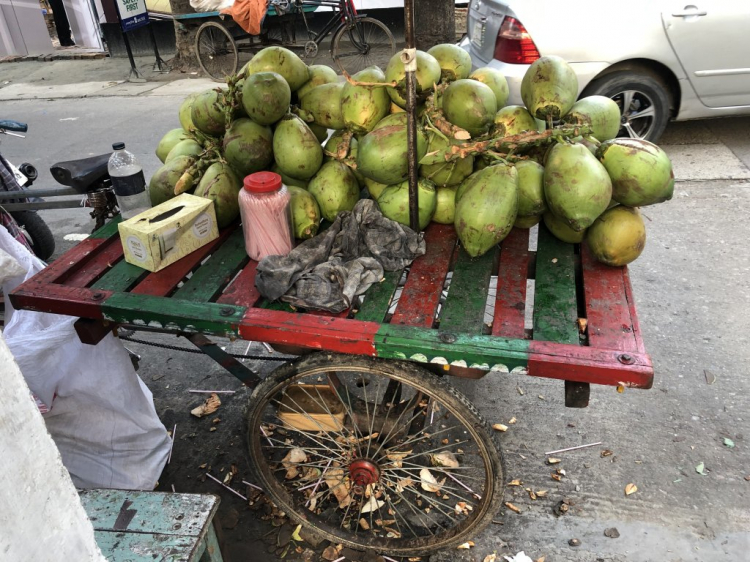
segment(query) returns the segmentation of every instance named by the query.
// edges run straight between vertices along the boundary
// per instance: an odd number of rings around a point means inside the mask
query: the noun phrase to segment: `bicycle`
[[[194,44],[197,58],[202,69],[215,80],[222,81],[239,70],[240,53],[254,53],[265,47],[277,45],[292,49],[301,49],[303,58],[315,58],[324,39],[331,35],[331,56],[343,73],[353,74],[373,64],[384,66],[396,50],[395,39],[386,25],[379,20],[357,12],[353,0],[272,0],[260,35],[252,36],[241,30],[232,20],[224,24],[226,16],[215,12],[176,15],[174,19],[219,18],[204,22],[197,31]],[[309,16],[320,8],[329,8],[333,14],[318,33],[310,27]],[[307,34],[307,40],[303,43],[297,41],[296,30],[300,20]]]

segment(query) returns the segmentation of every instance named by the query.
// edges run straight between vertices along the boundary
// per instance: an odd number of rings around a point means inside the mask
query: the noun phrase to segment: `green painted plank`
[[[120,323],[126,323],[148,326],[174,332],[200,333],[230,337],[238,336],[238,324],[244,315],[246,308],[227,304],[207,303],[200,303],[170,299],[155,296],[126,293],[116,293],[102,303],[102,312],[105,319]]]
[[[270,301],[264,298],[261,303],[257,307],[263,309],[280,311],[289,312],[297,312],[289,303],[283,302],[279,300],[275,301]]]
[[[538,249],[537,249],[533,322],[534,326],[533,335],[535,340],[550,341],[560,343],[579,344],[577,320],[578,316],[577,311],[574,245],[557,240],[542,223],[539,228]]]
[[[155,560],[197,562],[193,554],[197,546],[197,539],[193,537],[177,536],[148,533],[136,533],[95,531],[95,539],[106,559],[115,562],[154,562]]]
[[[83,490],[79,494],[82,504],[95,530],[102,531],[124,531],[136,533],[148,533],[199,537],[210,522],[219,504],[219,500],[216,496],[207,494],[182,494],[159,492],[148,492],[102,489]],[[114,528],[125,504],[130,520],[125,527],[121,521],[119,529]]]
[[[117,234],[118,234],[118,225],[122,220],[121,215],[118,215],[111,220],[99,229],[90,235],[89,238],[94,239],[105,239]]]
[[[364,293],[364,300],[355,317],[358,320],[367,321],[382,322],[385,318],[390,303],[399,281],[402,275],[402,270],[392,272],[385,272],[383,281],[372,286]]]
[[[172,295],[172,299],[178,299],[182,301],[203,302],[208,302],[214,299],[232,279],[237,272],[249,259],[245,247],[244,237],[242,229],[238,227],[234,232],[212,255],[207,262],[197,269],[190,278]]]
[[[526,340],[501,338],[496,336],[463,334],[447,334],[433,329],[389,324],[384,324],[377,332],[374,339],[377,356],[392,359],[407,359],[415,361],[471,367],[487,370],[504,371],[527,366],[530,341]]]
[[[123,259],[115,265],[92,286],[93,289],[103,289],[118,292],[124,292],[131,288],[150,272],[142,268],[127,262]]]
[[[461,248],[454,269],[446,301],[440,314],[440,321],[439,328],[441,332],[447,331],[474,334],[481,334],[484,327],[484,316],[491,277],[494,271],[495,259],[498,249],[496,248],[481,256],[473,259]]]

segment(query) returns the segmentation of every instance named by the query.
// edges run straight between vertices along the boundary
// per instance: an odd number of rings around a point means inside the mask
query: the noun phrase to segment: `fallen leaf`
[[[504,432],[505,432],[509,429],[506,425],[499,423],[495,423],[497,424],[493,424],[492,428],[497,431]]]
[[[408,562],[417,562],[421,561],[421,558],[419,557],[410,557],[412,558],[408,558]]]
[[[530,557],[525,554],[525,552],[521,551],[512,557],[504,556],[505,560],[508,562],[533,562]]]
[[[512,417],[508,422],[509,425],[515,424],[517,421],[516,417]]]
[[[408,455],[412,453],[412,449],[407,451],[391,451],[387,453],[386,457],[391,461],[394,468],[402,468],[402,462]]]
[[[551,465],[560,463],[561,461],[562,460],[558,458],[554,458],[550,457],[551,458],[547,458],[547,464]]]
[[[214,432],[217,431],[218,428],[214,426],[209,429],[210,432]]]
[[[331,561],[335,560],[339,557],[337,549],[333,546],[328,546],[323,552],[321,556],[324,560]]]
[[[704,475],[708,475],[708,473],[705,469],[705,464],[702,462],[695,467],[696,472],[701,475],[706,476]]]
[[[213,413],[218,409],[221,404],[221,402],[217,394],[212,393],[201,405],[190,411],[192,415],[199,418],[205,416],[209,415]]]
[[[556,469],[557,474],[561,475],[562,476],[566,476],[566,471],[564,469],[560,468],[561,469]]]
[[[734,448],[735,446],[735,444],[733,440],[728,438],[724,438],[724,445],[729,448]]]
[[[535,500],[537,499],[537,495],[536,494],[532,489],[528,488],[526,490],[531,500]]]
[[[307,456],[303,449],[297,448],[292,448],[282,460],[282,464],[287,470],[286,479],[293,479],[301,472],[297,469],[296,465],[307,461]]]
[[[411,477],[407,477],[400,480],[396,483],[396,489],[398,493],[402,493],[404,489],[408,487],[413,485],[413,481]]]
[[[546,556],[543,556],[539,558],[534,562],[545,562],[546,558]]]
[[[750,481],[750,475],[748,475],[743,478],[745,479],[743,480]]]
[[[538,395],[538,398],[541,400],[546,400],[546,397],[542,395]]]
[[[509,502],[505,502],[504,504],[507,508],[516,513],[520,513],[521,512],[520,508]]]
[[[637,487],[634,483],[630,483],[626,485],[625,490],[625,495],[627,496],[637,492],[638,488]]]
[[[473,510],[473,507],[465,502],[461,501],[456,504],[454,508],[455,515],[464,515],[468,516],[469,512]]]
[[[339,508],[345,508],[351,504],[352,500],[350,493],[350,484],[349,479],[341,468],[336,466],[325,471],[323,476],[328,487],[334,495],[339,503]]]
[[[469,549],[475,546],[475,543],[472,541],[468,541],[458,546],[457,549]]]
[[[364,517],[359,520],[359,527],[365,530],[369,530],[370,528],[369,524]]]
[[[517,387],[518,394],[523,396],[525,394],[524,390],[520,387]]]
[[[221,419],[218,417],[217,417],[212,420],[213,425],[221,422]]]
[[[579,333],[581,334],[585,334],[587,327],[587,319],[581,318],[578,319],[578,323]]]
[[[300,523],[295,529],[291,536],[291,539],[295,541],[302,542],[303,542],[303,540],[299,533],[300,533],[301,529],[302,529],[302,525]]]
[[[207,463],[202,463],[204,464],[199,465],[200,470],[201,469],[205,469],[207,467]]]
[[[558,481],[559,483],[562,479],[562,476],[556,473],[552,473],[551,476],[552,479]]]
[[[506,485],[508,486],[520,486],[522,485],[522,481],[519,479],[515,479],[513,480]]]
[[[380,509],[384,504],[385,506],[385,501],[379,500],[372,495],[367,502],[363,505],[361,509],[361,513],[369,513]]]
[[[546,497],[547,495],[547,490],[539,490],[535,492],[537,497],[541,498],[542,497]]]
[[[436,467],[453,468],[457,468],[460,466],[458,461],[453,453],[449,451],[443,451],[443,452],[429,456],[431,461],[432,465]]]
[[[557,263],[558,261],[558,259],[557,258],[553,258],[551,261],[553,262],[551,263]]]
[[[497,555],[496,553],[492,553],[492,554],[486,556],[483,560],[483,562],[495,562],[497,557]]]
[[[704,374],[706,382],[709,385],[713,385],[716,380],[716,376],[707,370],[704,370]]]
[[[424,468],[420,470],[420,474],[421,486],[423,490],[430,492],[437,492],[440,490],[445,479],[444,478],[442,482],[438,482],[429,470],[429,469]]]
[[[613,451],[606,449],[601,451],[600,455],[602,458],[607,457],[613,455]]]

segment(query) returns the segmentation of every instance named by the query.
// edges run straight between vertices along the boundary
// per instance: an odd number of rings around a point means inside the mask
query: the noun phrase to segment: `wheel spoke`
[[[653,105],[629,115],[629,119],[632,123],[633,120],[645,118],[654,118],[656,115],[655,109]]]
[[[623,125],[626,130],[630,138],[638,139],[642,138],[642,137],[638,135],[629,122],[627,122]]]
[[[634,96],[636,92],[631,90],[626,91],[622,92],[622,116],[628,116],[630,112],[631,105],[633,101]]]

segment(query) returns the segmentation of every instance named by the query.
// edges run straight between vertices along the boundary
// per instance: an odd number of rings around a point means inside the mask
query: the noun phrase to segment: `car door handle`
[[[675,13],[672,14],[673,17],[681,17],[706,16],[708,12],[704,11],[694,10],[696,11],[687,11],[683,12]]]

